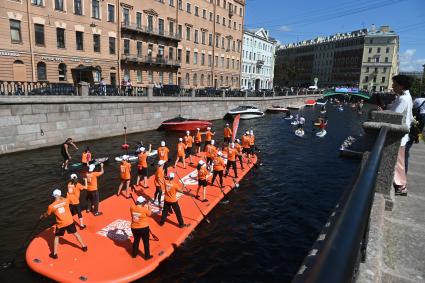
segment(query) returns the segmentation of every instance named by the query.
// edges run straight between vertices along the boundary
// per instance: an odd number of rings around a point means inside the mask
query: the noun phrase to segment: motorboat
[[[272,113],[276,113],[285,112],[289,111],[287,110],[289,109],[281,106],[273,106],[269,108],[268,107],[266,111]]]
[[[314,99],[310,99],[305,101],[305,106],[312,107],[316,105],[316,101]]]
[[[200,130],[206,130],[206,128],[211,126],[212,124],[210,121],[197,119],[189,119],[178,116],[178,117],[164,121],[159,128],[159,129],[167,131],[193,131],[197,129],[198,128],[200,128]]]
[[[327,104],[328,100],[322,98],[317,100],[316,99],[316,104],[319,105],[321,105],[322,106]]]
[[[264,112],[253,106],[240,106],[227,112],[227,115],[230,116],[234,117],[239,114],[240,114],[240,119],[244,120],[248,119],[252,119],[262,117],[264,116]]]

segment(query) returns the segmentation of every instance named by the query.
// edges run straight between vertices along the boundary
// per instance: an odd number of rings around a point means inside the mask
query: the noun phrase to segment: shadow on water
[[[289,282],[298,268],[332,209],[351,180],[358,165],[358,161],[339,159],[337,148],[348,135],[359,135],[362,131],[361,126],[364,116],[360,117],[347,106],[345,112],[337,112],[334,107],[329,105],[326,114],[329,119],[328,134],[323,138],[317,138],[311,121],[319,115],[319,107],[300,110],[307,120],[305,138],[298,138],[293,133],[295,129],[281,114],[267,115],[261,119],[240,122],[239,132],[253,127],[264,166],[260,167],[247,176],[240,184],[240,188],[229,194],[230,202],[226,205],[219,205],[209,216],[211,224],[202,223],[185,243],[155,271],[138,282],[173,282],[177,281],[218,282]],[[59,167],[61,162],[59,146],[0,156],[0,174],[2,213],[0,217],[1,242],[0,253],[2,262],[11,258],[28,233],[30,228],[49,204],[52,187],[64,188],[66,175],[62,174]],[[105,166],[105,175],[99,178],[100,198],[104,199],[114,194],[119,184],[118,164],[112,158],[123,153],[120,148],[124,137],[115,137],[93,141],[78,143],[79,152],[72,152],[74,162],[79,158],[84,147],[88,145],[98,157],[109,156],[112,160]],[[155,131],[128,135],[128,143],[133,146],[142,139],[145,145],[151,143],[155,149],[164,138],[172,150],[171,157],[175,158],[175,146],[180,134]],[[15,267],[0,274],[7,281],[50,281],[30,271],[24,261],[24,251],[18,254]],[[213,122],[217,133],[216,140],[222,141],[222,131],[225,121],[219,120]],[[53,224],[54,220],[50,218],[42,223],[38,231]],[[84,207],[84,193],[81,198]]]

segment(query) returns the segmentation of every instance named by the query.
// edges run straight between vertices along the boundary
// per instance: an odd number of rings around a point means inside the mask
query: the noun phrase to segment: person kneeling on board
[[[164,166],[165,162],[164,160],[159,160],[157,169],[155,173],[154,182],[156,189],[154,196],[153,200],[152,198],[152,203],[155,203],[155,200],[158,199],[158,207],[161,207],[161,201],[162,193],[165,188],[165,187]]]
[[[235,175],[235,178],[238,178],[236,162],[237,149],[235,147],[235,143],[230,143],[227,150],[228,154],[227,155],[227,160],[225,176],[226,178],[229,173],[230,168],[231,166],[233,170]]]
[[[184,223],[179,204],[178,203],[176,195],[177,192],[184,193],[178,186],[174,181],[174,173],[170,173],[168,177],[168,180],[165,185],[165,190],[164,205],[159,225],[161,226],[164,225],[166,219],[168,215],[168,213],[171,207],[173,209],[176,215],[179,225],[180,228],[188,227],[190,225]]]
[[[87,198],[88,206],[86,212],[93,212],[94,216],[99,216],[103,214],[103,213],[98,211],[99,205],[99,194],[97,184],[97,177],[103,175],[104,171],[103,167],[103,163],[100,164],[101,168],[101,172],[93,172],[96,166],[92,163],[89,167],[89,171],[86,175],[85,181],[87,184]]]
[[[70,205],[69,205],[72,216],[73,215],[77,214],[79,218],[80,224],[80,228],[81,230],[86,228],[86,225],[84,225],[80,206],[80,202],[79,198],[80,196],[80,192],[87,189],[87,182],[85,179],[85,186],[81,185],[78,181],[78,176],[75,174],[71,174],[70,178],[70,182],[68,182],[67,189],[68,189],[67,194],[67,198],[69,201]]]
[[[222,153],[220,150],[217,154],[217,157],[215,157],[213,167],[213,175],[211,183],[211,185],[214,185],[215,178],[216,178],[218,174],[220,183],[220,188],[223,188],[223,174],[225,163],[222,157]]]
[[[196,194],[196,198],[199,199],[199,191],[202,186],[203,189],[203,197],[202,202],[206,202],[208,201],[206,198],[206,194],[207,178],[209,171],[207,170],[205,162],[202,160],[200,160],[198,164],[198,175],[197,173],[198,181],[198,186]]]
[[[54,240],[53,251],[48,256],[56,260],[58,258],[57,251],[58,246],[59,242],[59,238],[65,235],[65,231],[70,234],[73,234],[81,245],[83,251],[86,252],[88,249],[84,243],[81,237],[77,231],[75,225],[69,206],[69,200],[61,197],[61,190],[55,189],[52,194],[55,199],[55,201],[49,205],[47,211],[40,216],[40,219],[45,218],[52,214],[54,214],[56,218],[55,236]]]
[[[130,198],[129,191],[131,176],[131,165],[128,161],[127,163],[128,157],[127,155],[124,155],[121,162],[120,169],[120,173],[121,181],[118,189],[117,196],[120,196],[122,188],[125,183],[126,187],[126,197],[129,198]]]
[[[143,243],[144,247],[145,259],[147,260],[151,258],[149,240],[149,232],[150,234],[149,224],[147,220],[152,213],[149,204],[143,196],[139,196],[136,201],[136,204],[133,204],[130,209],[131,217],[131,229],[134,239],[132,249],[132,257],[135,258],[139,252],[139,248],[140,238],[142,238]]]

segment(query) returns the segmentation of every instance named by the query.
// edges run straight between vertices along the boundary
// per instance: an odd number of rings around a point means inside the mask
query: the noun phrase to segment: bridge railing
[[[378,171],[383,154],[384,147],[389,130],[388,126],[382,126],[378,136],[365,164],[361,170],[351,189],[346,194],[340,204],[338,204],[326,223],[309,253],[292,281],[293,283],[308,282],[326,283],[331,282],[354,282],[357,276],[360,262],[365,260],[366,256],[366,249],[368,241],[369,223],[370,215],[374,197],[376,180],[378,176]]]

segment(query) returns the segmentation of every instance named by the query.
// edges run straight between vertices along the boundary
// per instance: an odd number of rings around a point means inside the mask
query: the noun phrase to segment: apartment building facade
[[[145,86],[149,84],[178,84],[185,87],[197,88],[210,86],[239,88],[243,22],[245,11],[245,0],[149,0],[145,1],[125,0],[5,0],[0,3],[0,34],[4,40],[0,44],[0,80],[21,81],[42,81],[76,83],[83,81],[97,83],[103,77],[107,84],[118,84],[122,81],[131,80],[133,85]]]
[[[274,68],[275,62],[275,54],[276,40],[270,37],[268,31],[262,28],[252,30],[245,30],[243,38],[242,64],[241,73],[241,88],[249,90],[269,89],[273,89]]]
[[[398,73],[399,36],[387,26],[382,26],[377,30],[373,25],[370,30],[366,29],[359,30],[348,33],[340,33],[327,37],[318,37],[314,39],[281,46],[277,52],[277,69],[282,72],[276,82],[282,85],[301,86],[306,87],[313,84],[316,77],[319,87],[346,86],[358,87],[365,90],[376,91],[388,91],[391,87],[391,77]]]

